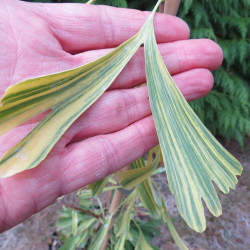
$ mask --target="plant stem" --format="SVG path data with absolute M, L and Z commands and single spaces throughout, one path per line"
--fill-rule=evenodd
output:
M 120 189 L 115 189 L 115 191 L 109 208 L 109 212 L 110 214 L 114 213 L 116 209 L 117 209 L 121 202 L 123 197 L 123 193 L 118 190 Z M 103 243 L 101 250 L 105 250 L 108 244 L 110 232 L 113 227 L 113 226 L 115 222 L 115 218 L 113 217 L 107 234 L 106 235 L 104 240 Z M 122 169 L 121 170 L 121 171 L 125 171 L 129 170 L 129 168 L 131 167 L 127 166 Z
M 112 193 L 111 189 L 107 194 L 106 198 L 103 205 L 104 209 L 106 208 L 111 198 Z
M 168 14 L 171 15 L 176 16 L 176 14 L 177 14 L 180 2 L 180 0 L 165 0 L 160 6 L 159 12 L 162 13 Z

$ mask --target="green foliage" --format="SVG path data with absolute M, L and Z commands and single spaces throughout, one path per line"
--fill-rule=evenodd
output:
M 208 38 L 217 42 L 223 50 L 224 56 L 224 60 L 222 66 L 214 72 L 214 78 L 215 82 L 213 90 L 210 94 L 200 99 L 191 102 L 192 107 L 212 133 L 216 135 L 220 135 L 229 140 L 234 138 L 243 146 L 244 136 L 250 134 L 250 121 L 249 112 L 250 108 L 249 87 L 248 79 L 250 79 L 250 74 L 248 69 L 250 68 L 250 23 L 249 12 L 250 2 L 242 0 L 238 1 L 227 0 L 225 1 L 219 1 L 215 0 L 211 1 L 205 0 L 201 1 L 195 0 L 184 1 L 179 10 L 179 16 L 188 22 L 191 30 L 191 38 Z
M 135 249 L 139 242 L 144 241 L 144 244 L 148 244 L 151 245 L 151 241 L 154 235 L 160 235 L 160 230 L 157 228 L 162 224 L 162 220 L 156 220 L 148 217 L 148 212 L 144 209 L 138 200 L 135 204 L 135 199 L 137 196 L 137 190 L 135 189 L 128 195 L 124 195 L 120 205 L 112 216 L 108 210 L 110 199 L 108 204 L 101 207 L 97 197 L 93 197 L 89 188 L 87 189 L 83 189 L 78 192 L 79 202 L 77 207 L 67 205 L 63 207 L 60 213 L 60 217 L 57 223 L 57 228 L 60 232 L 60 236 L 64 243 L 60 250 L 81 248 L 82 249 L 101 249 L 98 244 L 102 244 L 106 235 L 109 230 L 109 241 L 106 249 Z M 114 192 L 111 191 L 105 192 L 105 188 L 101 197 L 104 201 L 111 192 L 113 197 Z M 111 224 L 113 219 L 114 227 L 110 227 Z M 92 213 L 90 214 L 85 213 L 86 211 Z M 115 178 L 112 174 L 113 182 Z M 110 181 L 107 186 L 111 185 Z M 155 246 L 153 249 L 157 249 Z
M 163 224 L 168 227 L 172 237 L 180 249 L 187 249 L 174 227 L 172 222 L 168 215 L 162 195 L 155 184 L 146 172 L 142 174 L 142 178 L 132 187 L 126 188 L 121 183 L 121 187 L 117 185 L 120 180 L 120 175 L 125 172 L 123 170 L 106 178 L 104 186 L 98 181 L 90 185 L 86 188 L 78 191 L 79 204 L 76 206 L 65 204 L 60 213 L 60 217 L 57 223 L 57 229 L 64 244 L 59 250 L 70 249 L 99 249 L 108 235 L 107 249 L 127 250 L 140 249 L 159 249 L 151 244 L 152 239 L 155 235 L 160 236 L 159 226 Z M 159 163 L 159 157 L 154 158 L 155 148 L 149 152 L 149 155 L 146 162 L 142 157 L 131 165 L 131 169 L 139 169 L 146 168 L 151 161 Z M 97 186 L 100 194 L 99 198 L 95 195 Z M 127 173 L 131 173 L 130 169 L 126 169 Z M 147 192 L 142 192 L 143 187 Z M 111 208 L 116 204 L 113 210 Z M 159 212 L 155 213 L 156 209 Z

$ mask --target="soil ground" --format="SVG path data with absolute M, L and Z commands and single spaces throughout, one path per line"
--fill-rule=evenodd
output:
M 172 195 L 165 196 L 165 199 L 170 216 L 174 219 L 174 224 L 181 237 L 191 249 L 199 250 L 203 249 L 216 250 L 222 249 L 225 250 L 244 250 L 249 249 L 250 243 L 250 161 L 250 137 L 245 140 L 245 148 L 241 149 L 237 143 L 223 144 L 243 165 L 244 171 L 235 190 L 231 191 L 228 195 L 219 194 L 223 209 L 223 213 L 220 217 L 216 218 L 207 212 L 207 230 L 202 234 L 196 233 L 189 229 L 179 215 Z M 60 242 L 56 234 L 56 229 L 55 225 L 58 218 L 59 211 L 64 201 L 68 203 L 75 204 L 77 201 L 76 195 L 73 193 L 57 200 L 55 203 L 39 213 L 34 215 L 23 223 L 8 231 L 0 235 L 0 250 L 40 250 L 57 249 Z M 167 229 L 162 226 L 161 229 L 162 233 L 161 237 L 155 237 L 152 242 L 156 246 L 163 250 L 167 250 L 178 249 L 173 242 Z M 164 174 L 155 177 L 162 192 L 170 194 Z M 53 240 L 55 237 L 57 240 Z

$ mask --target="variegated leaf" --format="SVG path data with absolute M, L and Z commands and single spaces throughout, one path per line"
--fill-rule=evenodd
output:
M 112 216 L 110 214 L 106 219 L 102 226 L 100 228 L 97 234 L 95 235 L 94 236 L 90 245 L 88 248 L 90 250 L 102 249 L 101 248 L 103 243 L 106 235 L 107 234 L 112 220 Z
M 145 238 L 142 232 L 140 230 L 140 233 L 138 241 L 136 245 L 135 250 L 153 250 L 153 248 L 149 245 L 145 239 Z
M 171 77 L 164 64 L 155 40 L 153 24 L 152 20 L 146 37 L 145 46 L 146 71 L 150 102 L 156 128 L 163 156 L 170 188 L 175 197 L 178 208 L 182 216 L 191 228 L 199 232 L 204 231 L 206 226 L 202 198 L 213 215 L 218 216 L 221 214 L 221 206 L 213 184 L 213 182 L 225 193 L 229 193 L 229 188 L 234 188 L 237 181 L 236 175 L 240 175 L 242 171 L 241 165 L 233 156 L 228 153 L 205 127 L 188 104 Z
M 134 166 L 135 168 L 125 171 L 120 172 L 119 175 L 119 181 L 123 188 L 130 189 L 138 184 L 139 184 L 149 177 L 154 171 L 157 167 L 159 162 L 160 154 L 160 152 L 158 152 L 155 159 L 151 162 L 145 166 L 142 158 L 141 161 L 143 162 L 139 168 L 137 168 L 138 164 Z
M 105 186 L 109 180 L 110 178 L 110 176 L 108 176 L 100 180 L 89 185 L 88 186 L 88 190 L 89 188 L 92 192 L 92 195 L 95 196 L 99 196 L 103 191 Z
M 32 117 L 44 111 L 51 109 L 52 110 L 25 138 L 5 154 L 0 160 L 0 177 L 7 177 L 27 169 L 33 168 L 39 164 L 47 155 L 56 143 L 73 122 L 97 100 L 111 84 L 119 74 L 143 42 L 145 32 L 144 31 L 147 26 L 146 22 L 141 30 L 133 37 L 108 54 L 97 60 L 81 67 L 63 72 L 28 80 L 20 83 L 9 88 L 1 100 L 2 106 L 0 106 L 0 136 L 15 127 Z
M 147 208 L 154 218 L 160 218 L 160 205 L 161 205 L 157 195 L 154 190 L 151 179 L 152 178 L 148 177 L 147 178 L 137 185 L 136 189 L 138 193 L 138 195 L 141 201 L 145 208 Z M 140 158 L 131 164 L 131 168 L 134 169 L 140 169 L 145 167 L 144 162 L 144 161 L 141 156 L 141 158 Z M 158 166 L 159 157 L 159 153 L 156 159 L 155 160 L 155 164 L 156 162 Z

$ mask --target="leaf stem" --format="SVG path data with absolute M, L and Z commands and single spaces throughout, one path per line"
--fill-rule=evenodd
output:
M 89 1 L 85 3 L 87 4 L 95 4 L 93 3 L 97 0 L 89 0 Z

